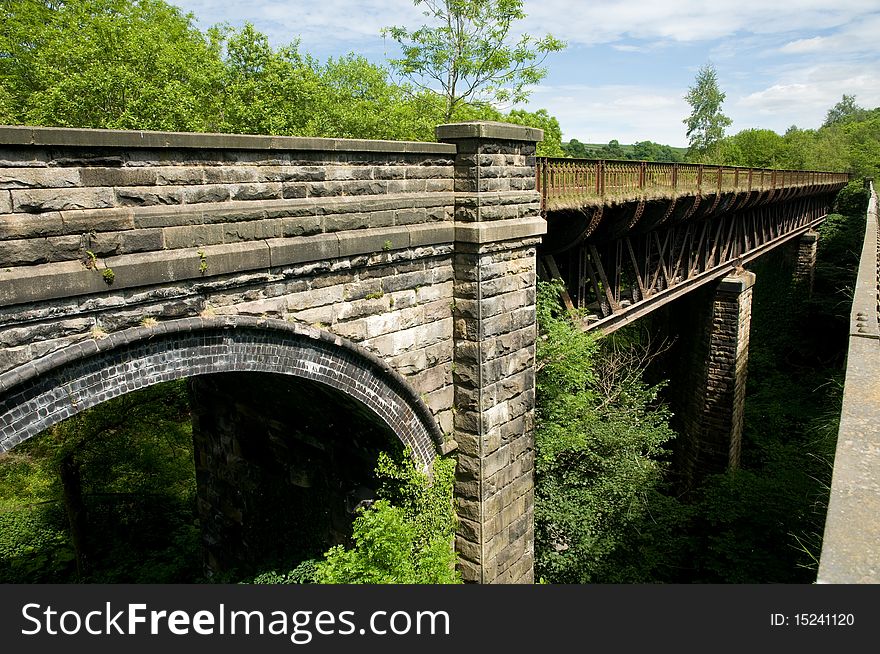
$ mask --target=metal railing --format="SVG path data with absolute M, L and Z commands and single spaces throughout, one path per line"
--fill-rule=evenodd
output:
M 808 186 L 837 185 L 850 181 L 850 174 L 837 172 L 766 169 L 696 164 L 538 157 L 536 161 L 537 188 L 542 197 L 542 209 L 557 209 L 599 204 L 609 200 L 665 198 L 685 195 L 727 192 L 759 191 Z

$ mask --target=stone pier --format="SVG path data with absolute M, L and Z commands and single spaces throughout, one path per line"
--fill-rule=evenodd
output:
M 683 430 L 678 449 L 679 465 L 685 485 L 689 486 L 701 475 L 738 467 L 740 458 L 747 365 L 752 296 L 755 274 L 744 270 L 722 279 L 711 293 L 701 312 L 694 336 L 690 362 L 691 374 L 682 378 L 685 386 L 684 401 Z
M 455 432 L 458 445 L 458 474 L 456 492 L 460 525 L 457 540 L 464 580 L 483 583 L 529 583 L 533 581 L 534 545 L 534 439 L 533 430 L 536 322 L 536 247 L 546 229 L 535 184 L 535 143 L 543 138 L 541 130 L 489 123 L 440 126 L 437 131 L 438 140 L 457 145 L 455 164 L 454 344 Z
M 817 257 L 817 250 L 819 235 L 815 230 L 810 230 L 802 235 L 797 242 L 797 255 L 794 274 L 794 280 L 797 285 L 806 290 L 808 295 L 812 293 L 813 282 Z

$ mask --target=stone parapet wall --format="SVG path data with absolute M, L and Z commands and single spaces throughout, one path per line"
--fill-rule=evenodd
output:
M 878 219 L 878 198 L 872 182 L 868 180 L 867 185 L 870 192 L 865 234 L 855 286 L 850 318 L 849 344 L 840 424 L 838 433 L 830 495 L 817 578 L 817 583 L 851 584 L 880 584 L 880 489 L 878 482 L 880 478 L 880 223 Z
M 7 304 L 45 298 L 33 288 L 18 288 L 14 281 L 28 268 L 28 274 L 85 273 L 89 269 L 156 262 L 157 257 L 128 259 L 131 255 L 164 252 L 158 259 L 174 267 L 182 257 L 196 263 L 194 271 L 209 275 L 221 273 L 221 268 L 201 270 L 198 250 L 221 255 L 241 246 L 259 244 L 265 260 L 252 257 L 251 265 L 262 267 L 303 261 L 308 256 L 327 258 L 336 248 L 340 257 L 354 254 L 348 241 L 331 235 L 353 230 L 384 229 L 392 247 L 400 247 L 403 236 L 413 226 L 452 223 L 454 147 L 442 144 L 211 135 L 64 130 L 41 128 L 0 128 L 0 300 Z M 55 291 L 66 295 L 100 292 L 101 285 L 67 278 Z M 303 247 L 290 247 L 287 239 L 318 237 L 322 247 L 302 254 Z M 82 266 L 35 270 L 31 267 L 67 262 Z
M 73 344 L 150 322 L 196 316 L 232 314 L 274 318 L 316 326 L 364 345 L 399 366 L 452 439 L 452 354 L 453 146 L 445 144 L 31 128 L 0 128 L 0 373 Z

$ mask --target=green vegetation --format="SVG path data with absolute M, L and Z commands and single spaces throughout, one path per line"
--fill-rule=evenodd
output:
M 683 162 L 687 151 L 685 148 L 678 148 L 649 141 L 643 141 L 630 145 L 622 145 L 615 138 L 605 145 L 582 143 L 576 139 L 572 139 L 568 142 L 561 144 L 564 155 L 577 158 L 614 159 L 659 162 Z
M 645 336 L 623 330 L 604 340 L 579 332 L 555 302 L 556 292 L 543 286 L 538 305 L 541 336 L 538 349 L 536 463 L 536 574 L 551 583 L 811 583 L 815 578 L 827 505 L 841 399 L 850 301 L 860 249 L 867 198 L 861 180 L 840 192 L 836 205 L 851 216 L 831 215 L 820 228 L 820 246 L 812 297 L 791 281 L 791 264 L 782 252 L 767 256 L 755 266 L 760 283 L 755 285 L 741 469 L 708 476 L 689 495 L 680 495 L 667 466 L 668 451 L 674 444 L 662 387 L 643 382 L 642 371 L 647 368 L 653 378 L 664 372 L 652 368 L 653 349 L 639 344 Z
M 460 583 L 460 576 L 455 567 L 457 558 L 452 547 L 457 521 L 453 506 L 454 460 L 435 458 L 432 479 L 417 469 L 409 457 L 401 464 L 382 454 L 375 473 L 383 483 L 379 493 L 380 499 L 367 508 L 361 510 L 354 522 L 351 548 L 336 546 L 326 553 L 323 561 L 317 563 L 314 579 L 317 583 L 421 583 L 443 584 Z
M 137 391 L 79 413 L 0 457 L 0 583 L 69 582 L 126 583 L 165 583 L 204 582 L 199 524 L 195 504 L 196 486 L 188 398 L 184 382 L 172 382 Z M 320 560 L 293 561 L 288 572 L 270 570 L 252 577 L 247 583 L 459 583 L 452 543 L 457 523 L 452 501 L 455 461 L 436 458 L 430 480 L 407 454 L 399 462 L 384 453 L 377 462 L 376 475 L 381 482 L 378 501 L 361 510 L 354 520 L 351 547 L 335 546 Z M 234 581 L 227 574 L 210 581 Z
M 546 70 L 540 66 L 548 54 L 563 49 L 565 44 L 548 34 L 539 40 L 525 34 L 515 43 L 511 42 L 513 24 L 525 17 L 522 0 L 414 0 L 415 4 L 423 6 L 425 15 L 433 18 L 433 24 L 410 31 L 403 27 L 389 27 L 382 31 L 400 45 L 403 57 L 389 61 L 392 67 L 406 77 L 420 90 L 442 98 L 444 122 L 451 122 L 459 104 L 521 103 L 529 96 L 528 86 L 536 84 L 546 76 Z M 434 90 L 435 84 L 440 86 L 440 92 Z
M 663 463 L 663 447 L 675 436 L 668 424 L 669 411 L 657 402 L 659 387 L 643 383 L 641 374 L 651 350 L 622 334 L 600 341 L 594 335 L 582 332 L 557 304 L 558 289 L 542 283 L 539 294 L 538 315 L 541 334 L 538 347 L 536 458 L 536 575 L 552 583 L 590 583 L 614 578 L 617 554 L 646 516 L 648 497 L 660 483 L 667 464 Z
M 816 130 L 791 127 L 781 136 L 770 130 L 744 130 L 718 143 L 712 154 L 712 160 L 717 163 L 755 167 L 768 167 L 801 170 L 831 170 L 850 171 L 858 178 L 877 175 L 880 170 L 880 107 L 870 110 L 858 110 L 847 116 L 840 117 Z
M 689 149 L 689 157 L 693 159 L 702 157 L 710 153 L 714 145 L 723 139 L 725 129 L 733 121 L 722 113 L 721 106 L 726 96 L 718 87 L 716 70 L 710 62 L 699 69 L 693 86 L 688 89 L 685 99 L 692 108 L 691 114 L 682 121 L 686 124 Z
M 387 69 L 354 54 L 321 62 L 301 51 L 297 41 L 278 48 L 271 47 L 266 36 L 248 24 L 239 29 L 219 24 L 203 33 L 195 27 L 193 17 L 160 0 L 71 0 L 61 3 L 48 0 L 11 0 L 0 4 L 0 123 L 76 127 L 242 133 L 432 141 L 436 124 L 450 120 L 507 120 L 507 116 L 485 102 L 470 102 L 459 84 L 450 110 L 444 97 L 409 84 L 394 84 Z M 523 97 L 523 84 L 535 82 L 541 75 L 530 53 L 556 48 L 558 42 L 549 37 L 524 48 L 503 46 L 493 54 L 476 49 L 451 62 L 474 89 L 493 87 L 496 96 L 508 94 L 512 100 Z M 480 31 L 518 18 L 518 0 L 449 2 L 449 9 L 463 16 L 464 5 L 480 10 L 472 23 L 491 45 L 501 45 L 507 37 L 493 30 L 491 34 Z M 558 124 L 544 112 L 515 111 L 509 120 L 534 126 L 557 125 L 545 147 L 550 154 L 559 147 Z M 481 64 L 492 68 L 491 78 L 471 76 Z
M 69 581 L 154 583 L 187 581 L 201 575 L 195 507 L 195 480 L 187 394 L 183 383 L 172 383 L 125 395 L 66 420 L 0 458 L 0 579 L 4 582 L 65 582 Z

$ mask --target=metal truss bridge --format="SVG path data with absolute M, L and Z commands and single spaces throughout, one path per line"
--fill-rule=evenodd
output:
M 564 300 L 569 309 L 583 310 L 583 328 L 609 332 L 703 284 L 723 276 L 776 247 L 802 235 L 825 219 L 837 192 L 851 179 L 849 173 L 760 169 L 724 166 L 537 157 L 536 163 L 537 187 L 541 195 L 542 213 L 549 223 L 540 253 L 539 273 L 543 279 L 561 278 L 565 285 Z

